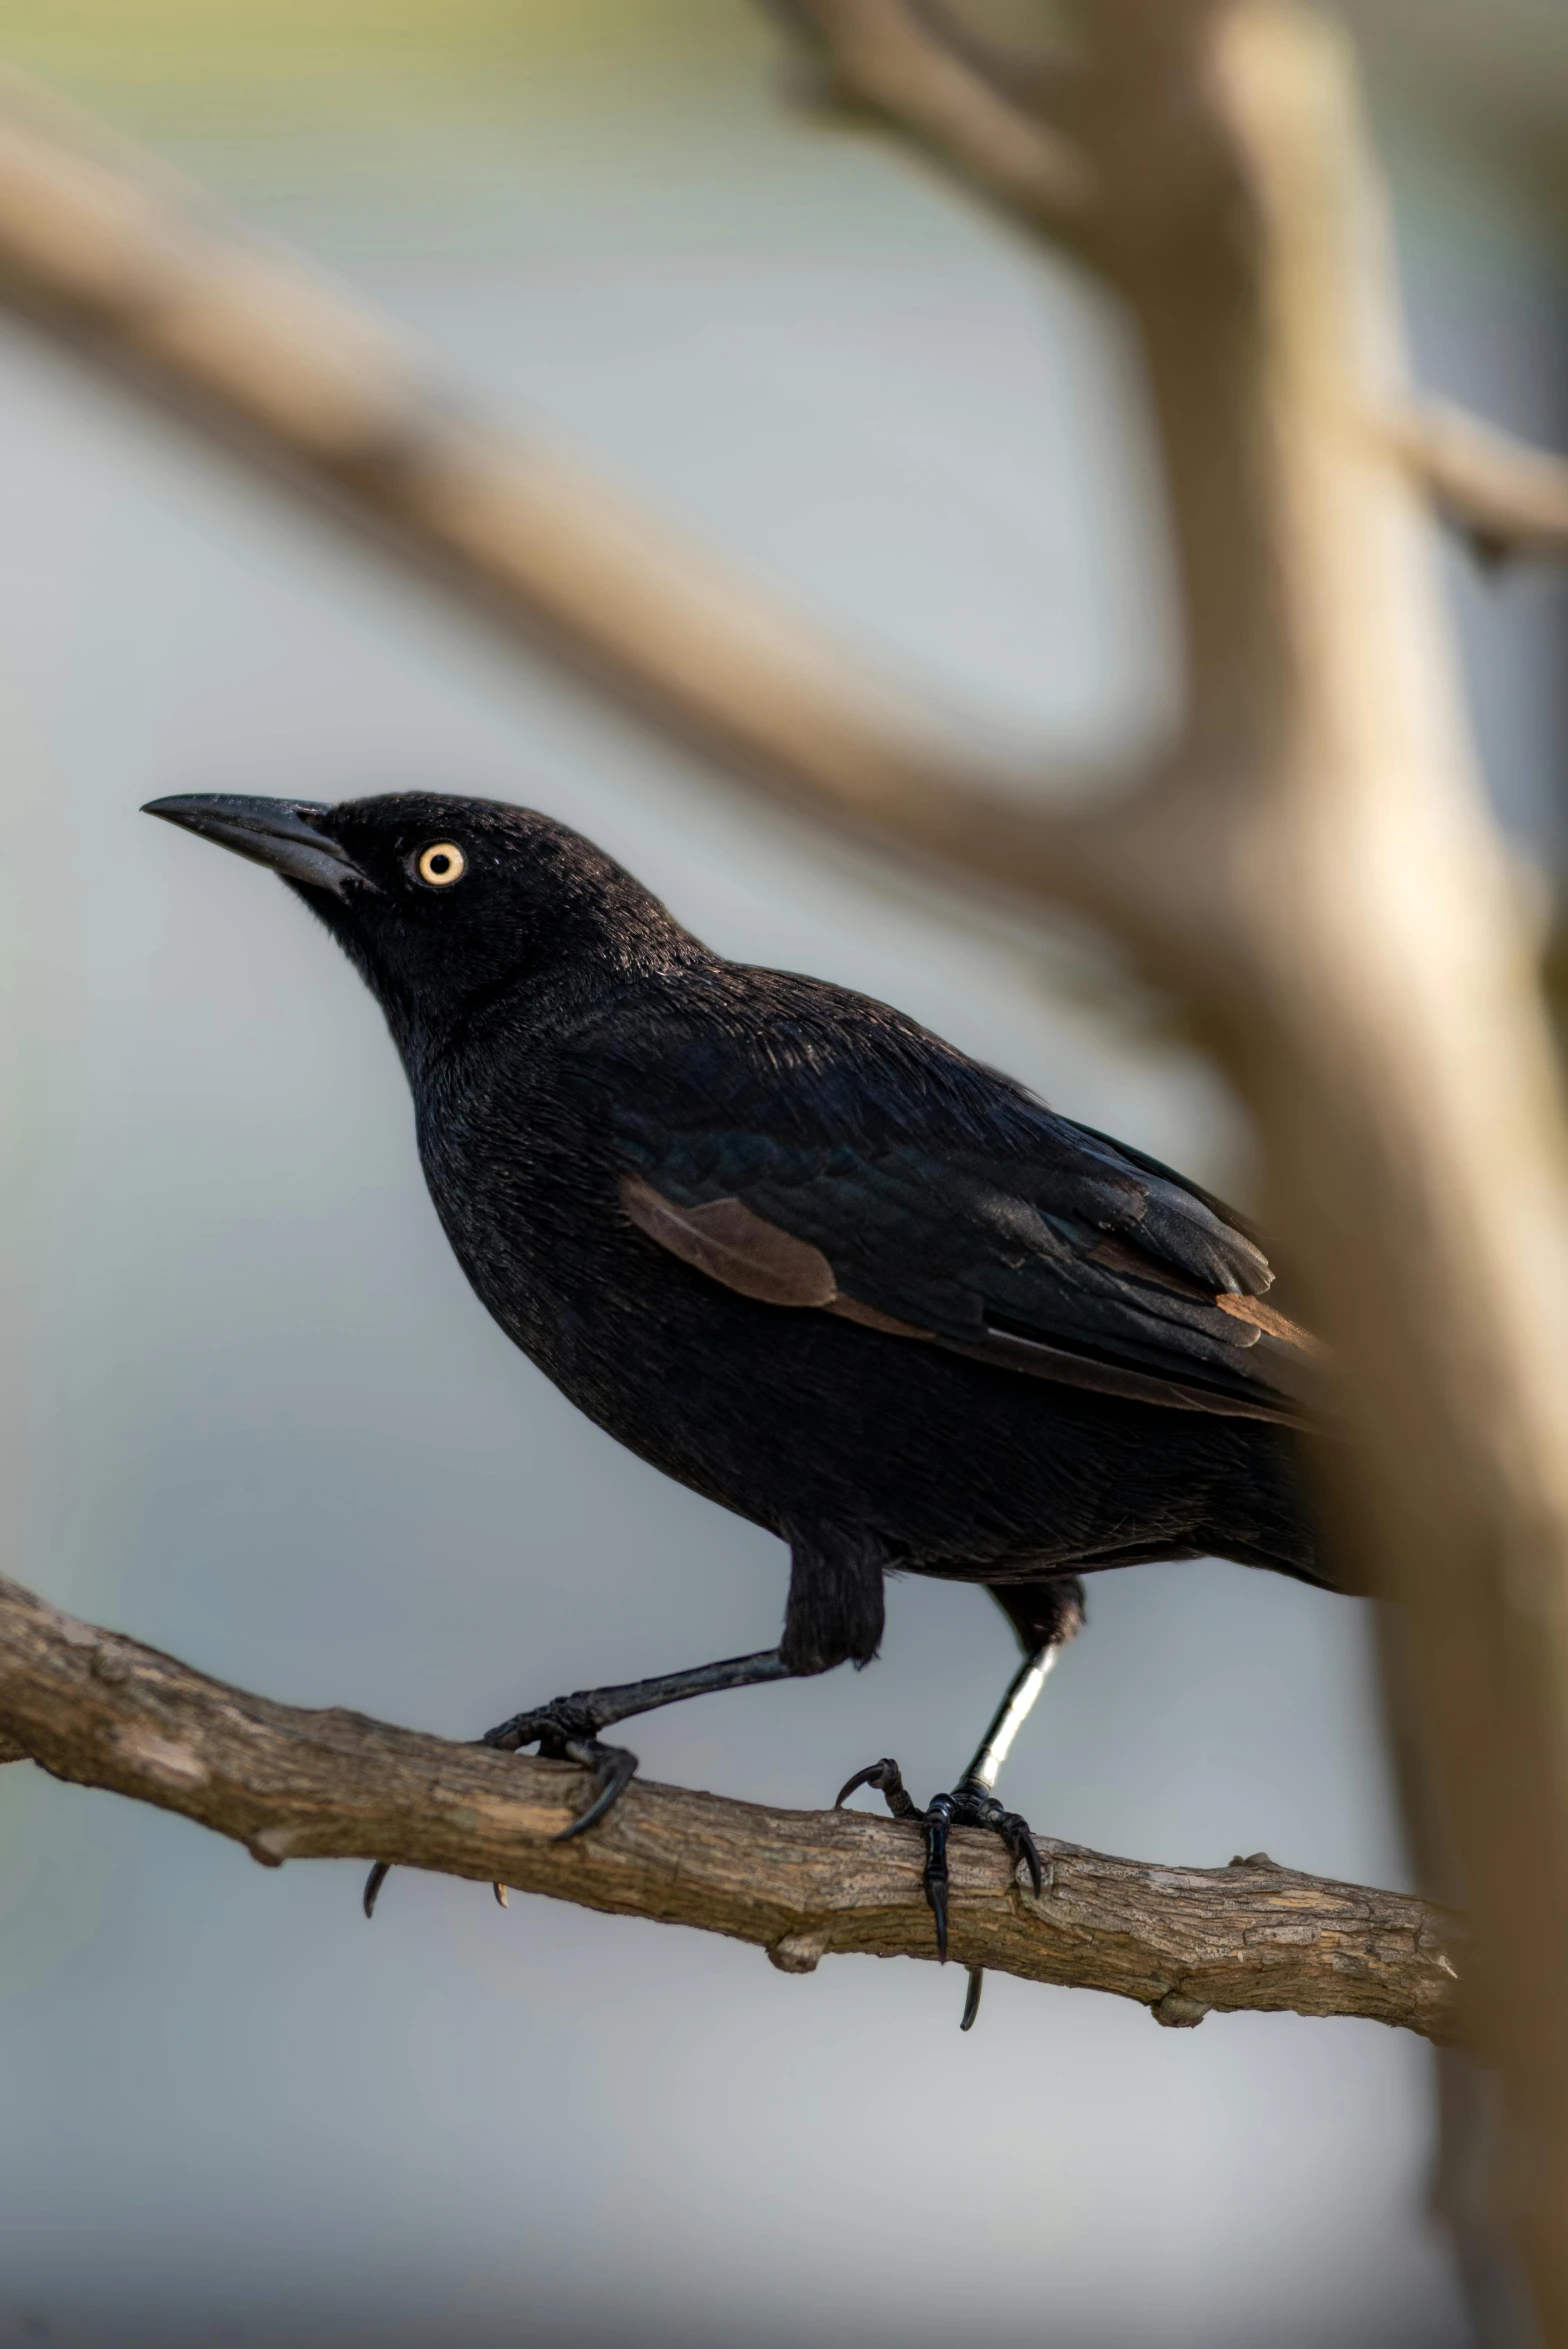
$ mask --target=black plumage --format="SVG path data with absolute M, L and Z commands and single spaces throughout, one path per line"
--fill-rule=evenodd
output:
M 213 798 L 161 800 L 151 810 L 279 869 L 343 945 L 381 1003 L 413 1089 L 421 1161 L 441 1221 L 473 1288 L 504 1329 L 592 1419 L 667 1474 L 782 1537 L 793 1561 L 778 1652 L 546 1706 L 492 1734 L 600 1763 L 606 1805 L 630 1771 L 597 1734 L 614 1719 L 697 1690 L 869 1661 L 880 1640 L 885 1571 L 929 1573 L 989 1586 L 1030 1650 L 1070 1636 L 1079 1619 L 1078 1574 L 1122 1564 L 1211 1554 L 1330 1582 L 1301 1490 L 1294 1447 L 1321 1372 L 1311 1341 L 1263 1301 L 1272 1276 L 1258 1238 L 1234 1212 L 1166 1167 L 1065 1118 L 888 1007 L 810 978 L 739 965 L 711 954 L 615 862 L 561 824 L 512 806 L 401 794 L 333 806 Z

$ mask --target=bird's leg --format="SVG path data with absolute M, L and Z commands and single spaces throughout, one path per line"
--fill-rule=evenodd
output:
M 934 1920 L 939 1960 L 947 1956 L 949 1887 L 948 1844 L 953 1827 L 983 1827 L 1000 1835 L 1014 1861 L 1025 1864 L 1036 1896 L 1044 1889 L 1044 1870 L 1027 1820 L 1002 1806 L 994 1792 L 1001 1766 L 1062 1651 L 1083 1621 L 1081 1585 L 1064 1583 L 1050 1593 L 997 1595 L 1025 1642 L 1026 1653 L 965 1772 L 953 1790 L 937 1795 L 923 1811 L 907 1793 L 897 1762 L 888 1757 L 855 1774 L 840 1791 L 835 1808 L 862 1784 L 881 1791 L 894 1817 L 922 1826 L 927 1844 L 922 1883 Z M 972 2028 L 979 2006 L 983 1970 L 971 1968 L 961 2029 Z
M 953 1791 L 938 1794 L 923 1812 L 906 1792 L 897 1762 L 888 1757 L 855 1773 L 840 1791 L 835 1808 L 862 1784 L 882 1792 L 894 1817 L 923 1825 L 927 1850 L 922 1884 L 934 1917 L 939 1958 L 945 1963 L 947 1953 L 949 1872 L 947 1855 L 950 1832 L 954 1826 L 984 1827 L 999 1834 L 1016 1862 L 1025 1862 L 1036 1894 L 1043 1889 L 1043 1870 L 1031 1831 L 1021 1815 L 1004 1809 L 993 1792 L 1000 1765 L 1061 1651 L 1054 1643 L 1029 1656 L 1016 1674 L 971 1763 Z
M 596 1793 L 582 1813 L 553 1840 L 566 1841 L 596 1825 L 614 1805 L 635 1773 L 638 1759 L 626 1749 L 602 1743 L 598 1732 L 617 1722 L 694 1696 L 795 1677 L 777 1648 L 630 1683 L 577 1692 L 515 1716 L 487 1732 L 481 1742 L 511 1753 L 535 1743 L 542 1757 L 574 1761 L 595 1771 Z
M 615 1804 L 637 1771 L 637 1757 L 627 1749 L 602 1742 L 600 1732 L 614 1723 L 698 1695 L 796 1677 L 799 1669 L 785 1662 L 778 1648 L 633 1682 L 576 1692 L 514 1716 L 486 1732 L 480 1743 L 511 1753 L 533 1743 L 544 1758 L 573 1761 L 595 1772 L 595 1791 L 583 1811 L 554 1840 L 567 1841 L 597 1824 Z M 390 1867 L 380 1861 L 369 1871 L 362 1904 L 368 1918 Z M 504 1907 L 504 1888 L 496 1886 L 496 1895 Z
M 991 1796 L 1010 1748 L 1043 1689 L 1044 1682 L 1062 1653 L 1062 1642 L 1047 1644 L 1028 1655 L 1014 1676 L 960 1783 Z
M 509 1752 L 535 1744 L 543 1757 L 573 1761 L 594 1772 L 596 1787 L 584 1810 L 554 1840 L 567 1841 L 598 1824 L 622 1795 L 638 1768 L 637 1757 L 626 1749 L 603 1742 L 600 1732 L 618 1721 L 702 1694 L 819 1674 L 849 1659 L 863 1665 L 875 1654 L 883 1622 L 883 1551 L 872 1538 L 831 1528 L 791 1531 L 792 1571 L 782 1639 L 775 1648 L 643 1680 L 576 1692 L 514 1716 L 487 1732 L 481 1743 Z M 362 1903 L 368 1917 L 389 1869 L 378 1862 L 367 1879 Z M 504 1887 L 495 1887 L 504 1907 Z
M 625 1749 L 601 1743 L 599 1732 L 618 1721 L 699 1695 L 817 1674 L 850 1658 L 863 1663 L 874 1654 L 882 1630 L 882 1554 L 871 1541 L 827 1528 L 792 1536 L 792 1570 L 783 1637 L 776 1648 L 634 1682 L 578 1692 L 516 1716 L 487 1732 L 482 1742 L 510 1752 L 534 1743 L 545 1758 L 570 1759 L 594 1770 L 599 1784 L 587 1808 L 555 1840 L 569 1840 L 597 1824 L 616 1803 L 637 1769 L 636 1757 Z

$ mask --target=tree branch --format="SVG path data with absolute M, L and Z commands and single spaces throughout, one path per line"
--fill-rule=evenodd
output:
M 639 1781 L 600 1830 L 565 1847 L 551 1841 L 584 1801 L 583 1774 L 569 1767 L 448 1742 L 341 1710 L 303 1711 L 242 1692 L 133 1641 L 82 1623 L 0 1577 L 0 1735 L 58 1777 L 128 1795 L 185 1816 L 243 1844 L 263 1865 L 296 1858 L 376 1858 L 716 1932 L 762 1946 L 784 1972 L 809 1972 L 830 1952 L 935 1959 L 932 1923 L 921 1893 L 922 1840 L 895 1822 L 855 1813 L 790 1813 Z M 1155 1867 L 1042 1840 L 1049 1884 L 1038 1900 L 1019 1882 L 995 1838 L 967 1831 L 954 1836 L 951 1947 L 955 1961 L 1046 1982 L 1092 1987 L 1148 2004 L 1162 2023 L 1195 2024 L 1210 2009 L 1358 2015 L 1446 2040 L 1455 2033 L 1456 1922 L 1412 1897 L 1318 1880 L 1257 1857 L 1210 1870 Z
M 1049 233 L 1069 233 L 1091 206 L 1093 186 L 1083 157 L 1043 116 L 1050 100 L 1077 80 L 1039 65 L 1029 75 L 1027 101 L 1018 82 L 1024 60 L 1012 59 L 1012 88 L 1003 80 L 1003 56 L 980 43 L 945 11 L 910 0 L 765 0 L 769 11 L 794 41 L 800 61 L 815 69 L 816 79 L 805 93 L 817 104 L 868 109 L 907 133 L 1002 211 Z
M 1413 405 L 1387 428 L 1395 451 L 1429 493 L 1440 512 L 1465 534 L 1482 560 L 1495 561 L 1517 556 L 1568 556 L 1568 459 L 1517 441 L 1444 402 Z
M 1096 156 L 1096 89 L 1091 59 L 1059 50 L 1012 51 L 986 38 L 938 0 L 765 0 L 765 5 L 819 71 L 815 102 L 868 109 L 1024 227 L 1082 247 L 1089 258 L 1106 259 L 1095 248 L 1123 191 L 1112 183 L 1107 204 L 1095 197 L 1107 180 L 1105 158 Z M 1568 556 L 1568 460 L 1521 443 L 1448 403 L 1421 400 L 1380 423 L 1381 439 L 1483 559 Z
M 1074 112 L 1083 94 L 1086 61 L 1081 49 L 1056 40 L 1028 44 L 1000 39 L 971 21 L 960 6 L 948 5 L 946 0 L 910 0 L 920 22 L 991 88 L 1021 109 L 1052 124 L 1060 132 L 1069 136 Z
M 481 611 L 493 625 L 573 668 L 724 769 L 846 825 L 901 835 L 915 852 L 946 860 L 972 837 L 1000 879 L 1013 875 L 1021 843 L 1040 829 L 1025 807 L 909 702 L 872 678 L 746 578 L 545 444 L 474 420 L 463 397 L 380 323 L 299 263 L 247 238 L 169 174 L 106 143 L 18 76 L 0 76 L 0 306 L 305 500 Z

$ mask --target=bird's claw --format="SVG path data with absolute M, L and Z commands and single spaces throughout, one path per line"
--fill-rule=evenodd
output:
M 560 1697 L 530 1712 L 519 1714 L 487 1732 L 478 1742 L 502 1751 L 515 1752 L 526 1745 L 536 1744 L 542 1757 L 573 1762 L 593 1772 L 596 1790 L 580 1815 L 551 1839 L 556 1842 L 571 1840 L 597 1825 L 614 1806 L 636 1774 L 639 1758 L 628 1750 L 601 1742 L 596 1733 L 599 1725 L 590 1702 L 583 1695 Z M 366 1919 L 373 1917 L 376 1901 L 390 1871 L 390 1863 L 377 1862 L 369 1872 L 361 1898 Z M 507 1907 L 506 1888 L 499 1883 L 492 1887 L 499 1906 Z
M 857 1772 L 838 1793 L 835 1809 L 859 1786 L 871 1786 L 882 1793 L 894 1818 L 920 1824 L 926 1835 L 926 1856 L 922 1881 L 927 1901 L 933 1913 L 939 1960 L 946 1962 L 948 1938 L 948 1843 L 952 1827 L 982 1827 L 1000 1835 L 1015 1863 L 1024 1862 L 1037 1897 L 1044 1888 L 1043 1866 L 1028 1823 L 1020 1814 L 1006 1810 L 987 1788 L 968 1778 L 952 1791 L 940 1794 L 922 1811 L 905 1788 L 897 1762 L 887 1757 Z M 971 2025 L 979 1998 L 972 1985 L 963 2028 Z
M 594 1772 L 595 1792 L 583 1812 L 551 1840 L 561 1842 L 575 1838 L 598 1824 L 616 1804 L 637 1772 L 638 1758 L 630 1750 L 603 1743 L 597 1733 L 601 1725 L 590 1702 L 581 1694 L 557 1698 L 542 1707 L 515 1716 L 487 1732 L 480 1743 L 511 1753 L 534 1744 L 543 1758 L 569 1761 Z

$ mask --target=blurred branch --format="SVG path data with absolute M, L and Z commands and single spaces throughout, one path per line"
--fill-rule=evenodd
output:
M 941 0 L 763 0 L 815 78 L 800 92 L 814 105 L 867 110 L 909 136 L 921 151 L 979 190 L 1022 225 L 1082 247 L 1086 257 L 1104 262 L 1096 242 L 1116 208 L 1096 203 L 1094 81 L 1088 58 L 1064 49 L 1023 50 L 995 42 Z M 1410 402 L 1383 427 L 1385 442 L 1484 562 L 1524 555 L 1568 556 L 1568 461 L 1515 440 L 1446 402 Z
M 1024 110 L 1055 124 L 1057 130 L 1067 133 L 1084 88 L 1084 59 L 1081 51 L 1063 41 L 1028 44 L 1003 40 L 972 22 L 962 6 L 942 0 L 910 0 L 916 14 L 934 36 L 996 92 Z
M 819 106 L 865 109 L 910 133 L 989 200 L 1040 229 L 1066 233 L 1088 210 L 1093 192 L 1083 156 L 1045 118 L 1052 102 L 1077 86 L 1071 62 L 1002 51 L 971 31 L 953 10 L 917 0 L 766 0 L 766 7 L 794 44 L 797 62 L 814 77 L 797 91 Z
M 1568 1131 L 1530 939 L 1477 773 L 1426 524 L 1426 488 L 1366 420 L 1408 414 L 1390 241 L 1347 44 L 1327 21 L 1285 0 L 1089 0 L 1084 10 L 1096 96 L 1081 132 L 1099 193 L 1094 253 L 1138 332 L 1161 449 L 1187 635 L 1187 725 L 1182 757 L 1165 787 L 1128 814 L 1119 871 L 1105 877 L 1102 914 L 1201 1021 L 1252 1115 L 1263 1152 L 1265 1215 L 1282 1236 L 1307 1309 L 1341 1365 L 1345 1439 L 1317 1459 L 1330 1526 L 1352 1571 L 1397 1603 L 1425 1766 L 1469 1907 L 1465 2035 L 1502 2084 L 1498 2154 L 1481 2158 L 1547 2349 L 1568 2344 L 1568 1749 Z
M 304 1711 L 248 1695 L 125 1638 L 86 1625 L 0 1578 L 0 1730 L 57 1777 L 118 1792 L 185 1816 L 241 1843 L 264 1865 L 308 1857 L 388 1861 L 717 1932 L 763 1946 L 782 1971 L 807 1973 L 830 1952 L 935 1959 L 932 1923 L 921 1892 L 922 1839 L 892 1821 L 849 1812 L 789 1813 L 639 1781 L 592 1837 L 563 1846 L 550 1841 L 582 1805 L 583 1775 L 569 1767 L 447 1742 L 340 1710 Z M 956 1961 L 1046 1982 L 1092 1987 L 1143 2002 L 1166 2024 L 1193 2025 L 1210 2009 L 1360 2015 L 1445 2040 L 1455 2027 L 1454 1920 L 1412 1897 L 1313 1879 L 1258 1857 L 1211 1870 L 1150 1867 L 1043 1840 L 1049 1883 L 1039 1900 L 1016 1882 L 997 1839 L 965 1831 L 954 1838 L 951 1949 Z
M 1039 855 L 1039 826 L 926 718 L 724 564 L 547 445 L 483 424 L 381 325 L 299 264 L 247 239 L 166 172 L 112 149 L 16 76 L 0 76 L 0 305 L 132 389 L 479 609 L 495 625 L 573 667 L 724 768 L 848 825 L 896 829 L 911 848 L 945 861 L 971 840 L 981 868 L 1010 883 L 1025 833 Z
M 1445 403 L 1414 404 L 1388 428 L 1393 446 L 1440 510 L 1468 539 L 1482 560 L 1496 561 L 1512 556 L 1568 556 L 1568 459 L 1518 442 Z

